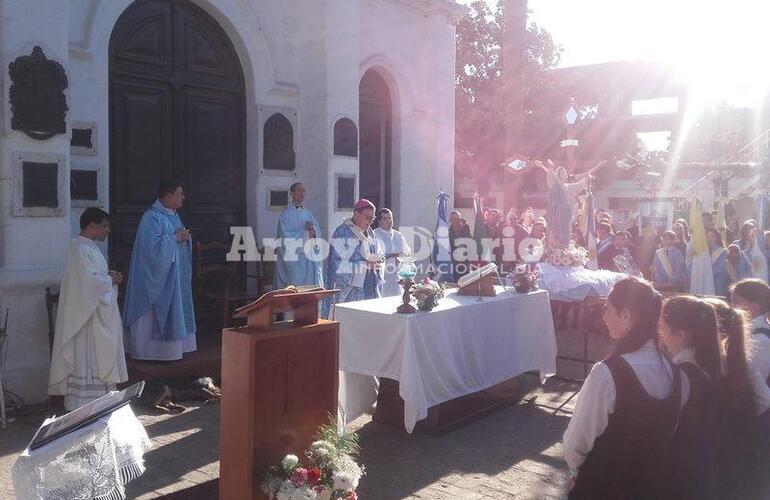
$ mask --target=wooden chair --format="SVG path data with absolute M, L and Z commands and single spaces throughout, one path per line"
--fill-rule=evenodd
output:
M 55 310 L 58 306 L 59 296 L 59 292 L 53 292 L 51 287 L 45 287 L 45 299 L 49 331 L 48 330 L 49 338 L 49 353 L 52 352 L 55 334 Z
M 256 274 L 247 274 L 247 277 L 255 280 L 256 284 L 256 294 L 259 298 L 265 293 L 273 290 L 273 285 L 275 269 L 275 262 L 265 260 L 265 247 L 258 247 L 259 259 L 256 266 Z
M 245 286 L 245 273 L 241 273 L 240 262 L 226 262 L 225 255 L 230 251 L 230 245 L 220 242 L 212 242 L 208 243 L 196 242 L 195 249 L 195 283 L 196 307 L 198 316 L 202 317 L 213 311 L 210 306 L 214 304 L 220 304 L 221 329 L 230 326 L 232 313 L 235 306 L 244 304 L 257 298 L 254 293 L 249 293 Z

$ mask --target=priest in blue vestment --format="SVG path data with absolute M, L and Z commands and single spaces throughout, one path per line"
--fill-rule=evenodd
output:
M 128 330 L 124 349 L 135 359 L 168 361 L 181 359 L 184 353 L 196 351 L 196 329 L 191 282 L 192 244 L 190 231 L 186 229 L 176 211 L 182 206 L 184 195 L 182 188 L 178 183 L 164 181 L 159 188 L 158 199 L 142 216 L 135 239 L 129 272 L 123 316 L 124 325 Z
M 370 226 L 375 217 L 375 205 L 368 200 L 361 198 L 355 205 L 352 217 L 345 219 L 332 234 L 326 268 L 326 281 L 328 288 L 341 290 L 331 300 L 324 304 L 324 317 L 330 317 L 330 310 L 332 303 L 350 302 L 375 298 L 379 297 L 378 286 L 380 278 L 379 267 L 384 262 L 384 254 Z
M 680 250 L 676 247 L 676 235 L 673 231 L 669 230 L 662 234 L 662 240 L 663 246 L 656 251 L 654 255 L 653 272 L 653 280 L 656 286 L 668 288 L 679 291 L 683 290 L 686 279 L 686 269 L 684 256 Z
M 297 182 L 291 185 L 290 190 L 292 201 L 290 205 L 282 212 L 278 222 L 277 237 L 282 240 L 281 246 L 277 248 L 277 259 L 274 278 L 274 288 L 277 289 L 292 285 L 296 286 L 309 285 L 323 286 L 323 264 L 319 246 L 315 245 L 310 249 L 306 248 L 307 241 L 315 239 L 320 235 L 320 228 L 316 219 L 310 211 L 304 207 L 305 189 L 302 183 Z M 308 256 L 307 251 L 313 252 Z

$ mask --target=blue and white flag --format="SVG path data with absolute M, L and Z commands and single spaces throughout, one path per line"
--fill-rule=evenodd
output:
M 442 189 L 437 198 L 437 219 L 435 237 L 432 258 L 433 265 L 436 271 L 436 281 L 441 281 L 445 275 L 448 279 L 452 279 L 451 258 L 451 251 L 449 239 L 448 210 L 448 205 L 447 201 L 449 197 Z

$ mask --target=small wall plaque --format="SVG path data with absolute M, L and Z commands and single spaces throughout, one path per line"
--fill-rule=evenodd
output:
M 268 188 L 268 209 L 277 210 L 281 210 L 288 206 L 289 200 L 289 193 L 288 189 L 284 188 Z
M 355 184 L 356 180 L 355 176 L 347 175 L 337 175 L 336 178 L 335 194 L 336 202 L 336 209 L 340 211 L 345 210 L 353 209 L 355 204 Z
M 14 177 L 13 214 L 17 216 L 61 216 L 64 212 L 63 208 L 66 196 L 64 189 L 65 165 L 64 156 L 45 153 L 14 153 Z
M 70 142 L 72 154 L 93 156 L 97 154 L 96 143 L 97 139 L 96 134 L 96 123 L 91 123 L 73 122 L 72 127 L 71 138 Z
M 70 191 L 71 199 L 74 205 L 75 200 L 79 200 L 98 201 L 98 196 L 97 171 L 93 170 L 71 170 L 70 177 Z

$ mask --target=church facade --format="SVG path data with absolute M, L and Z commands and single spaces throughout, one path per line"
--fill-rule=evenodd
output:
M 114 268 L 126 273 L 136 226 L 143 210 L 153 202 L 159 181 L 172 178 L 182 183 L 188 200 L 181 215 L 197 241 L 229 243 L 231 226 L 251 226 L 257 239 L 274 236 L 279 213 L 288 202 L 288 185 L 300 181 L 308 188 L 306 201 L 327 236 L 362 196 L 394 210 L 399 225 L 434 226 L 438 191 L 453 192 L 455 25 L 467 10 L 451 0 L 50 0 L 3 0 L 0 4 L 0 196 L 0 319 L 9 310 L 6 386 L 30 403 L 44 399 L 48 373 L 49 341 L 44 288 L 58 286 L 69 240 L 78 230 L 78 219 L 84 207 L 97 205 L 112 213 L 112 233 L 104 250 Z

